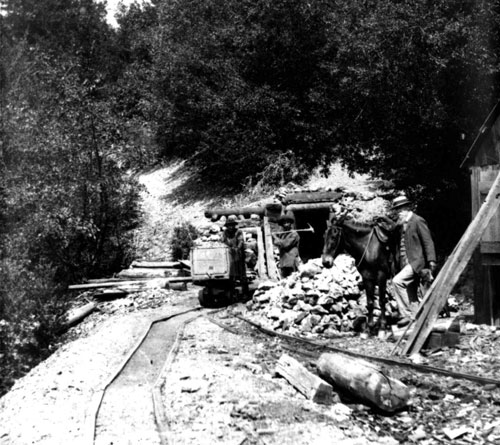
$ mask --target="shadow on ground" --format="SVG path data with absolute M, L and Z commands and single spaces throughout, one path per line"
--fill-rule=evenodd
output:
M 178 185 L 170 188 L 170 192 L 162 196 L 162 200 L 178 205 L 188 206 L 200 201 L 206 201 L 210 204 L 219 203 L 224 200 L 231 200 L 234 196 L 235 192 L 220 185 L 206 182 L 196 171 L 184 164 L 180 164 L 178 168 L 174 170 L 167 180 L 167 184 L 178 182 Z

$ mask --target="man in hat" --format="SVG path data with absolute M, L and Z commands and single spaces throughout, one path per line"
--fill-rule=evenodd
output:
M 238 229 L 238 218 L 234 215 L 229 215 L 224 225 L 225 229 L 221 237 L 222 242 L 230 248 L 231 257 L 230 272 L 231 277 L 236 280 L 241 280 L 244 294 L 248 292 L 248 284 L 246 279 L 245 258 L 245 248 L 244 235 L 242 230 Z
M 400 270 L 392 279 L 396 299 L 402 319 L 398 322 L 398 326 L 405 326 L 414 318 L 416 305 L 418 301 L 417 292 L 419 281 L 419 275 L 425 267 L 434 272 L 436 268 L 436 258 L 434 245 L 430 231 L 425 220 L 413 212 L 411 203 L 406 196 L 399 196 L 393 200 L 392 209 L 398 214 L 397 227 L 399 231 L 399 241 L 396 250 L 396 265 Z
M 279 221 L 283 228 L 283 233 L 277 234 L 273 234 L 273 240 L 275 245 L 279 248 L 280 260 L 280 269 L 282 278 L 287 277 L 297 270 L 300 263 L 299 248 L 300 236 L 292 227 L 295 221 L 293 216 L 289 214 L 286 214 L 281 217 Z

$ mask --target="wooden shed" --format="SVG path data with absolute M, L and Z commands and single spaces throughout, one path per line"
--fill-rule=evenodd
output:
M 474 309 L 476 322 L 500 326 L 500 212 L 498 209 L 484 232 L 474 256 Z M 470 169 L 472 218 L 475 217 L 494 181 L 500 172 L 500 102 L 498 102 L 486 119 L 461 165 L 462 167 L 466 166 Z

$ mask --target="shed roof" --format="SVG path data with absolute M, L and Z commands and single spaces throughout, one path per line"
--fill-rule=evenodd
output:
M 483 124 L 480 128 L 478 133 L 474 141 L 465 156 L 460 166 L 461 167 L 471 163 L 480 147 L 481 147 L 484 140 L 487 136 L 489 131 L 497 119 L 500 114 L 500 100 L 493 108 L 490 112 Z

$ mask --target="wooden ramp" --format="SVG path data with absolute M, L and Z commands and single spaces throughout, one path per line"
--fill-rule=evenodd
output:
M 476 216 L 470 224 L 423 299 L 418 309 L 414 328 L 403 347 L 401 353 L 410 355 L 419 352 L 428 337 L 437 318 L 446 303 L 449 295 L 472 256 L 485 230 L 500 204 L 500 173 L 494 181 L 486 198 Z

